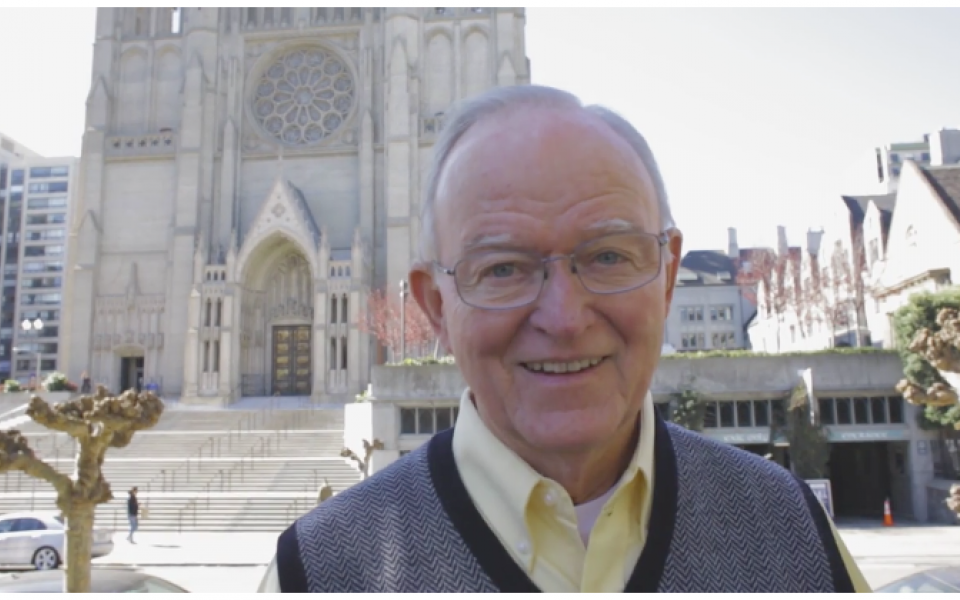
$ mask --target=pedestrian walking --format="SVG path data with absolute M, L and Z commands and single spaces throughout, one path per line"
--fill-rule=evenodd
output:
M 140 511 L 139 506 L 139 502 L 137 497 L 138 489 L 137 487 L 133 487 L 128 494 L 127 506 L 128 518 L 130 529 L 127 539 L 129 542 L 135 544 L 133 537 L 138 528 L 138 522 Z

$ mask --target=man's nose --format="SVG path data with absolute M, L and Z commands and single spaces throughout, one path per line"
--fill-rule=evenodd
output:
M 571 338 L 581 334 L 594 322 L 595 315 L 590 304 L 592 294 L 584 288 L 577 274 L 572 272 L 570 259 L 561 259 L 550 262 L 547 266 L 546 278 L 540 295 L 534 306 L 530 321 L 533 326 L 551 336 L 561 338 Z

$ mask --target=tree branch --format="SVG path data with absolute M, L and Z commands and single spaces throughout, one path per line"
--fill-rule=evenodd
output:
M 78 439 L 89 434 L 89 427 L 83 420 L 83 413 L 76 408 L 75 401 L 52 406 L 40 397 L 34 394 L 31 399 L 26 413 L 31 419 L 49 429 L 66 433 L 71 436 Z
M 18 470 L 32 477 L 44 480 L 51 484 L 60 496 L 69 495 L 72 489 L 72 481 L 68 476 L 57 471 L 53 467 L 36 457 L 34 451 L 30 448 L 26 438 L 19 430 L 0 431 L 0 472 Z

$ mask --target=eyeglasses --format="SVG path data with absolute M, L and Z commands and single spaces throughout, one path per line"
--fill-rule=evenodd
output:
M 549 275 L 548 263 L 569 258 L 571 273 L 576 274 L 584 288 L 593 293 L 605 295 L 628 292 L 648 284 L 659 276 L 663 260 L 663 248 L 669 241 L 667 234 L 625 233 L 606 235 L 579 245 L 571 254 L 545 257 L 537 253 L 512 250 L 488 250 L 465 255 L 451 269 L 434 262 L 438 270 L 454 277 L 457 290 L 464 303 L 476 308 L 488 310 L 501 310 L 517 308 L 531 304 L 537 300 Z

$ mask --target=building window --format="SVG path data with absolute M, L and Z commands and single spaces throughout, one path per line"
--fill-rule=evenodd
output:
M 65 208 L 67 205 L 67 201 L 66 197 L 58 196 L 57 197 L 39 198 L 29 198 L 27 204 L 27 208 L 31 210 L 39 210 L 59 208 Z
M 836 425 L 835 403 L 833 398 L 819 398 L 818 401 L 819 417 L 821 425 Z
M 690 306 L 688 307 L 681 307 L 681 321 L 686 322 L 703 322 L 703 308 L 698 306 Z
M 30 169 L 30 178 L 66 177 L 69 172 L 68 166 L 54 166 L 52 167 L 34 167 Z
M 735 403 L 728 401 L 727 402 L 718 402 L 719 423 L 719 427 L 724 428 L 736 428 L 736 420 Z
M 26 219 L 26 225 L 50 225 L 65 224 L 65 213 L 48 213 L 46 214 L 27 214 Z
M 423 407 L 415 408 L 400 408 L 400 435 L 430 435 L 451 428 L 455 423 L 459 413 L 459 407 L 441 407 L 437 408 Z
M 854 416 L 854 423 L 858 425 L 870 424 L 869 398 L 853 398 Z
M 710 308 L 710 317 L 711 321 L 733 321 L 733 306 L 729 305 L 725 305 L 723 306 L 714 306 Z
M 819 417 L 822 425 L 873 425 L 904 424 L 903 398 L 898 396 L 883 397 L 833 398 L 826 397 L 819 399 Z
M 888 407 L 890 418 L 890 424 L 904 424 L 904 415 L 903 400 L 902 396 L 892 396 L 887 398 Z
M 681 339 L 681 349 L 687 350 L 704 348 L 704 343 L 705 337 L 703 333 L 683 333 Z
M 28 188 L 29 193 L 47 193 L 66 192 L 68 188 L 68 183 L 65 181 L 59 181 L 55 182 L 49 182 L 31 183 Z
M 712 346 L 715 348 L 723 349 L 736 348 L 736 336 L 735 332 L 715 332 L 711 334 L 712 342 Z

